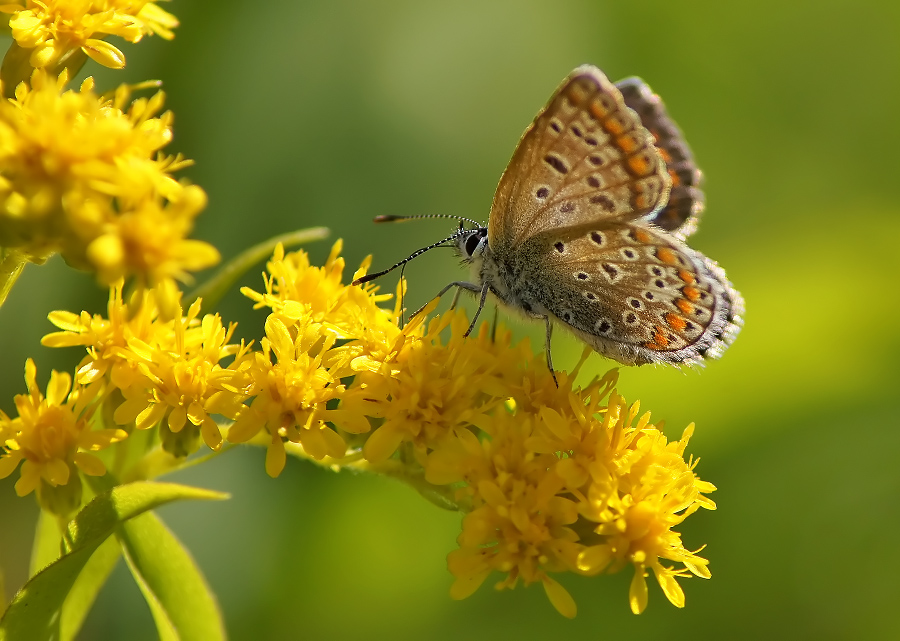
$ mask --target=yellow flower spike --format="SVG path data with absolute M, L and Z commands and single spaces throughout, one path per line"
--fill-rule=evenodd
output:
M 11 419 L 5 414 L 0 414 L 0 432 L 3 436 L 6 450 L 0 457 L 0 478 L 9 476 L 22 461 L 20 477 L 16 484 L 16 493 L 22 497 L 38 489 L 38 500 L 44 508 L 64 517 L 77 508 L 81 500 L 81 486 L 75 470 L 91 475 L 105 475 L 105 465 L 91 452 L 100 450 L 127 437 L 127 433 L 121 429 L 90 430 L 90 421 L 95 405 L 89 405 L 93 398 L 80 385 L 71 390 L 71 376 L 53 371 L 44 397 L 36 382 L 36 367 L 30 358 L 25 367 L 27 393 L 15 396 L 18 417 Z

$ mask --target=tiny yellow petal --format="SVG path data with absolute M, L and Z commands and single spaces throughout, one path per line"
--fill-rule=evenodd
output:
M 560 584 L 549 577 L 545 576 L 542 581 L 545 592 L 551 603 L 561 615 L 567 618 L 574 618 L 577 613 L 577 607 L 573 598 L 567 590 Z
M 119 49 L 104 41 L 96 39 L 87 39 L 81 49 L 92 59 L 100 64 L 109 68 L 116 69 L 124 68 L 125 64 L 125 56 Z

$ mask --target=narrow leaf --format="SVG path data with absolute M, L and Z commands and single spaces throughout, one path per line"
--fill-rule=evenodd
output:
M 130 519 L 163 504 L 182 499 L 225 499 L 225 494 L 169 483 L 137 482 L 116 487 L 98 496 L 86 505 L 69 524 L 63 540 L 66 553 L 36 574 L 21 588 L 0 619 L 0 641 L 7 639 L 25 639 L 37 641 L 59 637 L 58 631 L 61 609 L 74 583 L 96 549 L 115 531 L 116 527 Z
M 160 638 L 186 641 L 226 639 L 225 628 L 216 600 L 204 578 L 189 553 L 156 515 L 148 513 L 123 524 L 117 532 L 127 562 L 150 607 Z

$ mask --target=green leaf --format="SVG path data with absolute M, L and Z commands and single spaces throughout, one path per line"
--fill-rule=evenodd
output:
M 138 482 L 116 487 L 98 496 L 85 506 L 68 525 L 62 542 L 65 554 L 32 577 L 19 591 L 0 619 L 0 641 L 25 639 L 37 641 L 59 637 L 60 611 L 75 582 L 97 548 L 123 523 L 147 511 L 176 500 L 191 499 L 224 499 L 227 495 L 197 488 L 168 483 Z
M 32 576 L 60 557 L 60 524 L 57 517 L 44 510 L 40 510 L 30 562 L 30 575 Z
M 161 640 L 213 640 L 226 638 L 224 624 L 214 596 L 190 554 L 155 514 L 145 514 L 121 526 L 117 534 L 125 554 L 126 561 L 150 608 Z
M 116 565 L 122 552 L 115 537 L 108 537 L 94 552 L 76 579 L 63 604 L 62 615 L 60 622 L 60 641 L 69 641 L 75 638 L 79 631 L 98 594 Z

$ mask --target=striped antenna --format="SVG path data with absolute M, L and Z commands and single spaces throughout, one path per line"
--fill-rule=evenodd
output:
M 378 223 L 391 222 L 400 222 L 409 220 L 434 218 L 453 219 L 461 222 L 464 221 L 472 224 L 477 228 L 482 227 L 482 224 L 474 220 L 462 217 L 446 214 L 423 214 L 421 215 L 404 216 L 394 215 L 380 215 L 374 218 L 374 222 Z
M 431 245 L 417 250 L 408 257 L 385 270 L 360 277 L 353 281 L 351 285 L 360 285 L 378 278 L 387 274 L 397 268 L 404 266 L 413 259 L 430 250 L 438 247 L 451 246 L 446 244 L 457 239 L 463 235 L 471 231 L 464 228 L 462 221 L 474 222 L 464 218 L 457 218 L 460 222 L 460 227 L 455 233 L 448 237 Z M 425 218 L 434 217 L 447 218 L 451 217 L 435 214 L 433 215 L 411 216 L 407 217 L 393 216 L 380 216 L 375 219 L 375 222 L 386 222 L 401 221 L 416 218 Z

